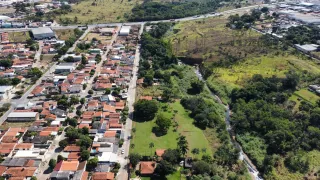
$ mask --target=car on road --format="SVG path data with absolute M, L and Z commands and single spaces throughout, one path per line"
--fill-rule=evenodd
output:
M 124 149 L 122 149 L 121 152 L 121 154 L 124 154 Z

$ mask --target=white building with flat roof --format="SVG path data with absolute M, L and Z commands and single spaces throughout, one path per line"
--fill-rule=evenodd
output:
M 130 32 L 131 26 L 122 26 L 120 32 L 119 31 L 119 36 L 128 36 Z
M 7 120 L 9 122 L 27 122 L 34 121 L 39 119 L 39 113 L 37 112 L 12 112 L 8 115 Z

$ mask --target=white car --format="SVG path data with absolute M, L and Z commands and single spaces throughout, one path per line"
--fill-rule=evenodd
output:
M 124 149 L 122 149 L 121 152 L 121 154 L 124 154 Z

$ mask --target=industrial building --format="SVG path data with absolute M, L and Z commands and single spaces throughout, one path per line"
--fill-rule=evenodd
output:
M 56 65 L 55 73 L 58 74 L 65 73 L 69 73 L 73 71 L 74 69 L 75 71 L 75 65 L 72 63 L 63 63 L 59 64 L 57 67 Z
M 32 29 L 33 38 L 37 40 L 46 39 L 48 39 L 55 38 L 55 34 L 52 30 L 51 28 L 47 27 L 40 27 L 38 28 Z
M 131 26 L 122 26 L 120 32 L 119 31 L 119 36 L 128 36 L 130 32 Z
M 9 122 L 27 122 L 34 121 L 39 119 L 39 113 L 37 112 L 12 112 L 8 115 L 7 120 Z

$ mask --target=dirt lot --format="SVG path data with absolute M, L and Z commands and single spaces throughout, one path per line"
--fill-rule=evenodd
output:
M 175 26 L 173 32 L 169 36 L 169 41 L 171 41 L 173 45 L 173 50 L 176 55 L 194 59 L 201 59 L 207 61 L 214 61 L 218 60 L 223 59 L 227 56 L 248 57 L 246 56 L 255 55 L 261 53 L 261 51 L 265 51 L 265 49 L 257 45 L 259 36 L 261 35 L 252 30 L 244 31 L 238 31 L 225 27 L 227 20 L 223 17 L 219 18 L 210 18 L 196 21 L 192 21 L 180 23 Z
M 7 129 L 11 127 L 11 128 L 15 128 L 22 127 L 20 128 L 29 127 L 34 123 L 32 122 L 18 122 L 20 123 L 16 122 L 18 123 L 8 122 L 4 122 L 0 127 L 1 130 Z
M 69 38 L 70 37 L 74 35 L 74 30 L 72 29 L 64 29 L 62 30 L 54 30 L 54 31 L 56 34 L 58 38 L 59 39 L 64 40 L 68 40 Z
M 30 35 L 29 32 L 8 32 L 9 36 L 9 41 L 12 42 L 26 42 L 26 40 L 30 39 Z
M 88 33 L 86 37 L 85 36 L 84 40 L 91 42 L 92 39 L 95 38 L 99 41 L 100 40 L 102 44 L 109 44 L 111 39 L 112 39 L 112 36 L 103 36 L 98 33 L 94 33 L 90 32 L 91 33 Z

